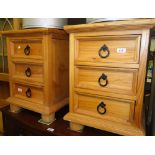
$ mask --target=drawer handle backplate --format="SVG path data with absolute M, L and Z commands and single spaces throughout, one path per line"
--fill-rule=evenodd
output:
M 102 115 L 106 113 L 106 104 L 102 101 L 97 107 L 97 112 Z
M 28 77 L 32 76 L 31 75 L 31 69 L 28 67 L 25 71 L 25 75 Z
M 29 99 L 32 95 L 31 90 L 29 87 L 26 92 L 26 95 Z
M 98 53 L 101 58 L 106 58 L 110 55 L 110 51 L 107 46 L 107 45 L 104 44 L 99 50 Z M 102 52 L 107 52 L 107 54 L 106 55 L 102 55 Z
M 27 45 L 24 50 L 25 55 L 29 55 L 30 53 L 30 47 L 31 46 Z
M 103 73 L 98 80 L 98 82 L 101 87 L 105 87 L 108 83 L 108 80 L 107 75 L 106 75 Z M 105 82 L 105 84 L 101 84 L 103 83 L 100 81 L 104 80 Z

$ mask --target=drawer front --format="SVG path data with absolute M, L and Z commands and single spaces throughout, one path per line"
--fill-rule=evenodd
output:
M 75 60 L 78 61 L 102 63 L 114 63 L 112 62 L 119 63 L 138 63 L 139 59 L 139 55 L 140 43 L 141 36 L 139 35 L 129 35 L 125 36 L 111 36 L 85 37 L 77 38 L 76 42 L 76 46 Z
M 75 87 L 93 90 L 96 91 L 103 91 L 103 94 L 105 91 L 110 92 L 121 94 L 136 95 L 137 76 L 137 70 L 135 69 L 130 69 L 112 68 L 94 68 L 82 67 L 78 66 L 80 67 L 75 67 Z
M 42 40 L 40 39 L 33 39 L 29 38 L 31 39 L 19 39 L 11 40 L 11 54 L 13 57 L 28 58 L 42 59 L 43 55 L 43 53 Z
M 43 92 L 43 88 L 41 88 L 25 85 L 16 83 L 14 84 L 13 93 L 14 97 L 15 97 L 25 100 L 29 101 L 34 103 L 43 104 L 43 98 L 44 100 Z
M 87 95 L 74 93 L 74 111 L 75 113 L 79 113 L 84 115 L 88 115 L 94 117 L 102 119 L 124 123 L 132 122 L 133 121 L 134 113 L 134 106 L 135 106 L 134 102 L 130 101 L 127 101 L 110 98 L 102 97 L 89 96 Z
M 13 77 L 13 78 L 26 80 L 30 81 L 39 82 L 43 83 L 43 66 L 41 65 L 30 64 L 14 63 L 13 66 L 14 64 L 13 71 L 14 69 L 13 73 L 16 73 L 12 75 Z

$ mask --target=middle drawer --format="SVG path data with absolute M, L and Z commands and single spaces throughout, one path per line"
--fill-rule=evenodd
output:
M 79 66 L 75 66 L 75 87 L 78 88 L 82 88 L 97 91 L 108 92 L 112 92 L 118 94 L 124 94 L 131 95 L 135 96 L 136 94 L 137 77 L 138 71 L 137 69 L 132 69 L 114 68 L 106 68 L 89 67 Z
M 11 76 L 16 79 L 27 80 L 30 82 L 36 82 L 43 83 L 43 65 L 41 64 L 30 64 L 18 63 L 14 62 L 13 64 L 14 68 L 13 66 L 13 73 L 15 73 Z

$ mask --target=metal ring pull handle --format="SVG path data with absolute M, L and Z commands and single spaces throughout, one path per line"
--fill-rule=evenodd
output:
M 32 76 L 31 75 L 31 69 L 28 67 L 25 71 L 25 75 L 28 77 Z
M 26 92 L 26 95 L 29 99 L 32 95 L 31 90 L 29 87 Z
M 106 75 L 103 73 L 98 80 L 98 82 L 101 87 L 105 87 L 108 83 L 108 80 L 107 75 Z M 100 81 L 104 80 L 105 82 L 105 84 L 101 84 L 103 83 Z
M 30 53 L 30 47 L 31 46 L 27 45 L 24 50 L 25 55 L 29 55 Z
M 107 46 L 107 45 L 104 44 L 100 49 L 98 52 L 99 56 L 102 58 L 106 58 L 110 55 L 110 51 Z M 104 56 L 103 57 L 102 52 L 106 52 L 108 53 Z
M 97 107 L 97 112 L 102 115 L 106 113 L 106 104 L 103 103 L 105 102 L 101 102 Z

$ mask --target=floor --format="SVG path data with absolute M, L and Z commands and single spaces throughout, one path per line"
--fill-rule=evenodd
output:
M 53 123 L 48 126 L 40 123 L 38 123 L 38 121 L 40 118 L 40 114 L 24 109 L 18 113 L 11 113 L 9 109 L 10 108 L 3 110 L 3 111 L 5 123 L 4 124 L 5 131 L 4 135 L 11 136 L 16 136 L 20 135 L 25 136 L 118 136 L 115 134 L 104 131 L 99 130 L 94 128 L 86 127 L 84 128 L 83 132 L 77 132 L 70 130 L 69 126 L 69 122 L 63 120 L 64 115 L 68 112 L 69 108 L 70 107 L 66 106 L 60 110 L 55 114 L 56 118 L 56 119 Z M 50 130 L 48 129 L 52 129 L 52 131 Z

